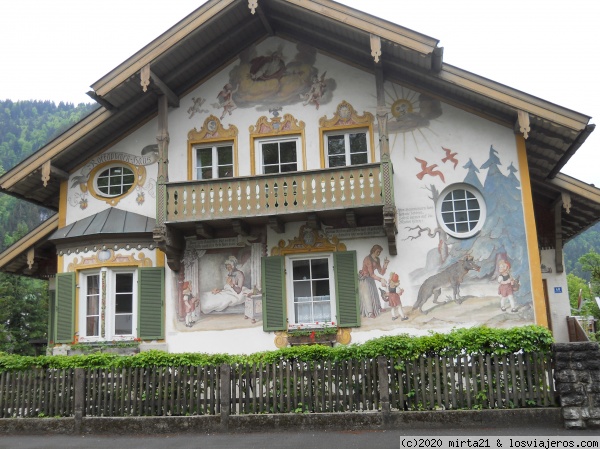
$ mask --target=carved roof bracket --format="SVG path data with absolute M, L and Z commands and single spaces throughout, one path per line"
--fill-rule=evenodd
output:
M 177 108 L 179 107 L 179 98 L 156 74 L 152 72 L 150 68 L 150 64 L 148 64 L 142 68 L 140 72 L 140 83 L 142 87 L 143 92 L 146 92 L 151 83 L 164 95 L 168 98 L 169 106 Z
M 51 164 L 51 160 L 48 160 L 42 165 L 41 170 L 41 179 L 43 183 L 44 187 L 46 187 L 50 179 L 51 174 L 55 175 L 59 179 L 65 180 L 69 179 L 69 175 L 67 172 L 52 166 Z
M 373 57 L 376 64 L 380 62 L 380 58 L 382 54 L 381 47 L 381 41 L 380 37 L 372 34 L 371 33 L 370 38 L 371 54 Z
M 165 253 L 168 265 L 170 269 L 176 272 L 180 270 L 184 252 L 185 244 L 184 238 L 182 236 L 179 232 L 164 225 L 158 226 L 153 230 L 153 238 L 159 249 Z
M 526 141 L 531 130 L 530 125 L 530 118 L 528 113 L 519 109 L 517 112 L 517 121 L 515 124 L 515 132 L 521 133 Z

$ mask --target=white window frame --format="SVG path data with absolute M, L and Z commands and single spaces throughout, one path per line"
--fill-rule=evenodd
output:
M 114 198 L 119 197 L 125 195 L 131 191 L 136 185 L 136 173 L 132 168 L 127 165 L 123 164 L 111 164 L 104 167 L 94 175 L 94 189 L 97 194 L 98 195 L 105 198 Z M 101 188 L 98 184 L 98 181 L 103 172 L 109 171 L 118 168 L 125 169 L 130 171 L 133 178 L 131 185 L 129 185 L 127 189 L 123 189 L 126 184 L 122 183 L 118 185 L 121 189 L 121 193 L 113 194 L 102 192 Z M 108 188 L 110 189 L 110 183 Z M 121 179 L 123 176 L 121 174 Z
M 99 270 L 83 272 L 80 277 L 83 282 L 79 284 L 83 287 L 80 289 L 81 307 L 80 307 L 82 316 L 80 322 L 80 337 L 84 332 L 86 338 L 97 340 L 101 338 L 102 320 L 102 276 Z M 88 316 L 96 316 L 88 314 L 88 278 L 94 276 L 98 276 L 98 335 L 87 336 L 87 320 Z
M 104 267 L 94 270 L 83 270 L 78 273 L 79 301 L 79 341 L 84 342 L 111 341 L 132 340 L 138 336 L 138 272 L 137 268 L 128 267 L 118 268 L 109 268 Z M 116 285 L 116 274 L 132 274 L 132 334 L 117 334 L 115 331 L 116 319 L 116 297 L 115 293 Z M 100 307 L 99 332 L 97 336 L 87 336 L 86 317 L 87 319 L 87 276 L 98 275 L 99 279 L 99 297 Z M 106 284 L 105 283 L 106 294 L 105 311 L 102 310 L 102 299 L 104 296 L 102 281 L 103 272 L 105 274 Z M 104 324 L 104 338 L 101 331 Z M 104 316 L 104 323 L 101 317 Z
M 342 128 L 340 129 L 328 131 L 323 133 L 324 147 L 324 153 L 326 167 L 330 168 L 329 151 L 329 137 L 331 136 L 344 135 L 345 157 L 345 166 L 362 165 L 360 164 L 351 164 L 350 139 L 350 135 L 353 134 L 365 133 L 367 163 L 373 162 L 371 159 L 370 136 L 368 128 L 352 128 L 346 129 Z
M 487 213 L 486 204 L 482 195 L 474 186 L 464 183 L 456 183 L 445 188 L 440 194 L 436 202 L 436 215 L 438 222 L 445 232 L 454 237 L 459 239 L 463 239 L 472 237 L 481 231 L 485 223 Z M 477 223 L 467 231 L 457 231 L 448 226 L 447 213 L 443 211 L 444 204 L 453 203 L 461 200 L 453 200 L 447 197 L 455 191 L 465 191 L 472 195 L 478 202 L 479 208 L 464 210 L 454 210 L 454 220 L 450 223 L 469 223 L 469 227 L 473 220 L 470 216 L 465 220 L 460 219 L 456 221 L 456 212 L 470 214 L 471 211 L 479 211 L 479 217 Z
M 232 161 L 231 166 L 231 177 L 233 177 L 235 164 L 234 142 L 225 141 L 221 142 L 210 144 L 203 145 L 193 145 L 193 163 L 194 165 L 193 170 L 194 176 L 196 180 L 209 179 L 219 179 L 219 167 L 228 166 L 224 164 L 219 164 L 218 157 L 218 153 L 217 149 L 220 147 L 230 147 L 231 151 L 231 157 Z M 198 151 L 204 149 L 208 149 L 208 148 L 212 149 L 212 173 L 218 175 L 211 178 L 202 178 L 201 174 L 199 171 L 201 167 L 198 166 Z
M 285 260 L 286 276 L 286 296 L 288 315 L 288 329 L 317 328 L 332 326 L 332 322 L 337 323 L 337 301 L 334 262 L 333 253 L 304 253 L 302 254 L 292 255 L 286 256 Z M 330 312 L 331 320 L 324 322 L 298 322 L 295 311 L 294 296 L 293 262 L 303 260 L 311 260 L 314 259 L 327 259 L 328 263 L 330 298 Z
M 265 174 L 263 162 L 263 144 L 276 143 L 295 142 L 296 152 L 296 171 L 281 172 L 281 160 L 280 163 L 280 168 L 279 173 L 282 174 L 299 172 L 303 170 L 302 161 L 302 144 L 300 135 L 287 135 L 270 138 L 261 138 L 255 140 L 255 166 L 257 169 L 257 174 Z

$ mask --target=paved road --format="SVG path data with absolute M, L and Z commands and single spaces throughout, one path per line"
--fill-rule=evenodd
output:
M 309 448 L 314 449 L 384 449 L 391 448 L 398 449 L 400 436 L 484 436 L 578 436 L 600 440 L 600 429 L 575 431 L 541 425 L 537 427 L 506 429 L 493 428 L 469 429 L 452 428 L 444 429 L 385 430 L 315 432 L 311 431 L 238 434 L 207 434 L 107 436 L 90 435 L 82 436 L 43 435 L 29 436 L 0 436 L 0 449 L 158 449 L 210 449 L 214 448 L 235 449 L 262 449 L 266 448 L 289 449 Z

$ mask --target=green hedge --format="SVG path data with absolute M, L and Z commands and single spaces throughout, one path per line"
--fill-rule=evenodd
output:
M 291 347 L 273 351 L 262 352 L 246 355 L 191 353 L 176 354 L 159 351 L 149 351 L 130 356 L 123 356 L 98 352 L 90 355 L 60 356 L 22 356 L 0 353 L 0 372 L 10 370 L 25 370 L 33 367 L 62 369 L 67 368 L 143 367 L 148 366 L 186 366 L 231 364 L 240 363 L 269 363 L 292 359 L 304 361 L 373 358 L 380 356 L 410 360 L 424 356 L 441 355 L 449 356 L 461 354 L 504 354 L 522 352 L 549 352 L 554 339 L 548 329 L 534 325 L 505 329 L 478 327 L 452 330 L 448 333 L 431 333 L 425 336 L 416 337 L 405 334 L 381 337 L 359 344 L 331 347 L 319 345 Z

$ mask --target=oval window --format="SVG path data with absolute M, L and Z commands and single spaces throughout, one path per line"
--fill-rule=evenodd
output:
M 97 192 L 103 196 L 110 197 L 114 197 L 122 195 L 128 192 L 135 182 L 135 176 L 133 172 L 130 168 L 123 166 L 112 166 L 100 172 L 96 178 L 96 184 Z
M 439 223 L 449 235 L 458 238 L 467 238 L 472 236 L 479 232 L 483 226 L 486 214 L 486 207 L 482 196 L 479 191 L 472 186 L 467 184 L 456 184 L 450 186 L 441 193 L 436 204 L 436 212 Z

